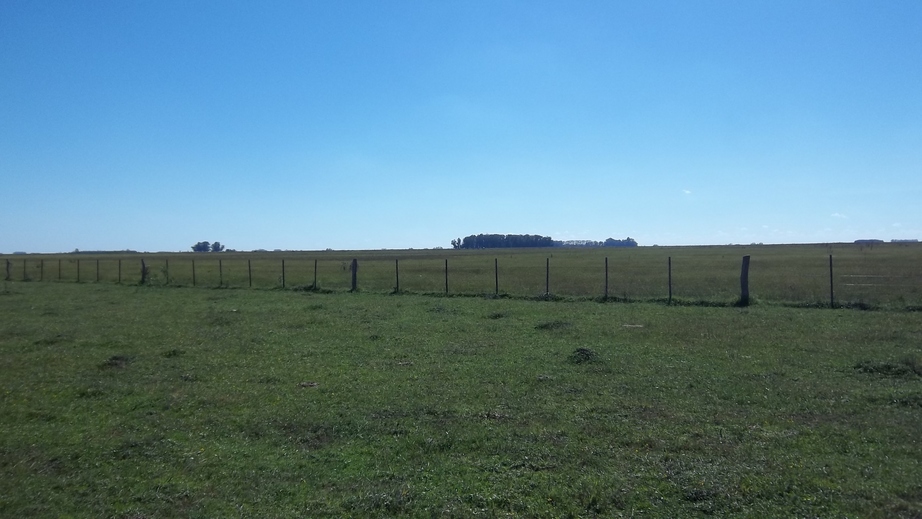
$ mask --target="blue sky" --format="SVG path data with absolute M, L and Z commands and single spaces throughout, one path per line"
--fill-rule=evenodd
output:
M 530 233 L 565 239 L 635 238 L 641 245 L 828 242 L 922 237 L 922 3 L 917 0 L 869 1 L 502 1 L 234 1 L 104 0 L 82 1 L 4 0 L 0 5 L 0 251 L 185 250 L 198 241 L 219 241 L 234 249 L 356 249 L 450 247 L 450 239 L 478 233 Z

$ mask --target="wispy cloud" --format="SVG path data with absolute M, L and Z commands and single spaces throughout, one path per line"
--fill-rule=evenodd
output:
M 692 192 L 692 191 L 687 189 L 683 189 L 683 193 L 686 195 L 690 195 Z
M 843 219 L 847 219 L 848 217 L 845 215 L 837 212 L 832 214 L 831 217 Z

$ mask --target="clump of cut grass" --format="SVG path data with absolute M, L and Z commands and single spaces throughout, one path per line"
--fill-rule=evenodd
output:
M 110 368 L 121 369 L 127 367 L 130 362 L 132 361 L 131 357 L 122 355 L 115 355 L 110 357 L 99 365 L 100 369 L 106 369 Z
M 543 322 L 538 324 L 535 328 L 539 330 L 556 330 L 566 328 L 572 325 L 569 321 L 556 320 Z
M 883 376 L 894 377 L 909 377 L 922 376 L 922 358 L 918 355 L 905 356 L 900 362 L 876 362 L 868 360 L 862 361 L 854 365 L 854 369 L 861 373 L 875 374 Z
M 586 348 L 578 348 L 572 352 L 569 357 L 569 361 L 574 364 L 596 363 L 601 361 L 599 355 L 593 350 Z

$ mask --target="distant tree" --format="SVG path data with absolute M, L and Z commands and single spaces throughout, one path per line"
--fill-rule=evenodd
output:
M 212 243 L 211 248 L 211 252 L 220 252 L 224 251 L 225 247 L 225 246 L 216 241 L 216 242 Z
M 461 247 L 462 242 L 461 238 L 458 238 L 451 241 L 451 246 L 452 244 L 453 249 L 460 249 Z
M 192 246 L 192 250 L 195 252 L 209 252 L 211 249 L 211 244 L 207 241 L 202 241 L 204 242 L 199 242 Z

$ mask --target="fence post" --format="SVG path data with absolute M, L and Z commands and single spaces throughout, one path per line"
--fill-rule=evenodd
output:
M 141 279 L 140 284 L 143 285 L 147 283 L 149 272 L 149 268 L 145 263 L 144 259 L 141 259 Z M 79 260 L 78 262 L 78 279 L 79 277 Z
M 26 259 L 23 259 L 23 279 L 24 281 L 28 280 L 27 267 L 27 263 Z
M 671 259 L 671 255 L 668 259 L 668 304 L 672 304 L 672 278 Z
M 317 290 L 317 269 L 318 261 L 319 260 L 315 259 L 314 264 L 314 271 L 313 288 Z
M 169 285 L 170 281 L 169 264 L 169 260 L 167 257 L 165 260 L 165 271 L 166 279 L 165 284 Z
M 248 284 L 249 288 L 252 288 L 252 277 L 251 264 L 251 260 L 249 259 L 247 260 L 248 272 Z
M 122 265 L 122 261 L 120 258 L 118 261 L 118 271 L 117 284 L 120 284 L 121 282 Z
M 546 285 L 545 298 L 547 298 L 550 296 L 549 285 L 549 258 L 546 258 Z
M 748 255 L 743 256 L 742 262 L 740 282 L 741 284 L 741 293 L 739 302 L 739 306 L 749 306 L 749 274 L 750 256 Z
M 59 259 L 58 262 L 58 280 L 60 283 L 61 279 L 62 265 L 62 260 Z
M 281 261 L 282 272 L 281 276 L 282 286 L 283 290 L 286 286 L 285 271 L 285 261 L 283 258 Z
M 40 282 L 43 281 L 44 273 L 44 259 L 41 259 L 40 262 Z
M 196 285 L 196 276 L 195 263 L 194 259 L 191 260 L 192 266 L 192 279 L 193 287 L 197 286 Z
M 78 259 L 76 260 L 77 272 L 77 283 L 80 283 L 80 260 Z M 143 259 L 142 261 L 142 266 L 143 264 Z
M 395 259 L 395 276 L 396 282 L 395 289 L 395 293 L 399 293 L 399 259 Z
M 609 276 L 608 261 L 608 257 L 605 257 L 605 278 L 604 299 L 606 300 L 608 299 L 609 287 Z
M 445 259 L 445 294 L 448 295 L 449 293 L 448 269 L 448 259 Z
M 496 257 L 494 260 L 495 283 L 495 295 L 498 295 L 498 290 L 499 286 L 498 281 L 498 260 Z
M 834 294 L 834 288 L 833 265 L 833 257 L 831 253 L 829 256 L 829 272 L 830 294 L 830 307 L 835 309 Z
M 223 287 L 223 263 L 221 259 L 219 259 L 219 287 Z
M 353 292 L 357 291 L 357 259 L 353 258 L 350 269 L 351 271 L 351 291 Z
M 99 264 L 99 259 L 96 259 L 96 283 L 100 282 L 99 281 L 99 271 L 100 273 Z

